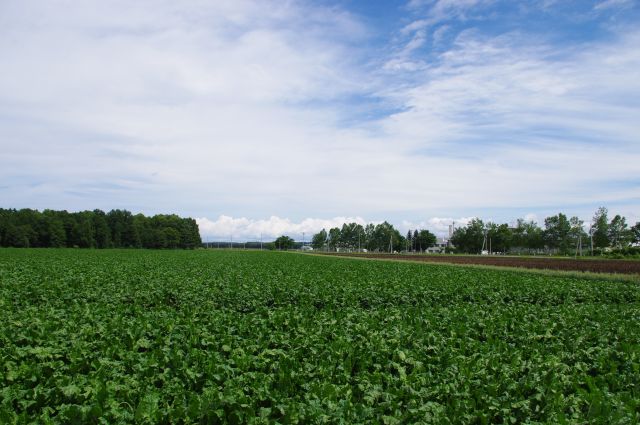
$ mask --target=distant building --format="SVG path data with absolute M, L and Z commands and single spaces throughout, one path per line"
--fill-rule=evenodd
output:
M 436 243 L 434 246 L 427 248 L 425 252 L 430 253 L 444 253 L 446 248 L 449 246 L 449 240 L 444 238 L 437 238 Z

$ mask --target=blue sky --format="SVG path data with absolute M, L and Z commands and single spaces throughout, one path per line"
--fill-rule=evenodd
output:
M 523 216 L 539 221 L 560 211 L 588 220 L 601 204 L 635 222 L 640 220 L 640 2 L 632 0 L 551 0 L 271 1 L 267 0 L 201 1 L 6 1 L 0 3 L 0 201 L 2 207 L 75 210 L 124 208 L 149 214 L 174 212 L 198 218 L 204 237 L 254 238 L 261 233 L 267 235 L 311 233 L 346 220 L 362 222 L 388 220 L 404 229 L 419 226 L 441 233 L 452 220 L 463 223 L 471 217 L 510 223 Z

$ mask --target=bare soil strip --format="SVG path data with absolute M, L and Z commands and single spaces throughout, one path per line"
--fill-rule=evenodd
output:
M 327 255 L 342 256 L 364 258 L 372 258 L 406 260 L 420 262 L 482 265 L 504 267 L 518 267 L 522 268 L 603 273 L 640 274 L 640 261 L 634 260 L 588 259 L 569 259 L 561 258 L 494 256 L 467 256 L 403 254 L 343 253 L 321 253 Z

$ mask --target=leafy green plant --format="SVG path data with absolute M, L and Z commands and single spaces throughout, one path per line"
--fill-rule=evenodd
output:
M 441 265 L 364 261 L 273 252 L 26 250 L 0 250 L 0 423 L 448 423 L 633 423 L 640 420 L 640 287 L 631 283 Z

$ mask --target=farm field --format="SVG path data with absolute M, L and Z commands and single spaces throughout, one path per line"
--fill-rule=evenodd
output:
M 422 254 L 395 254 L 373 253 L 327 253 L 317 252 L 316 254 L 339 256 L 349 256 L 363 258 L 391 259 L 435 263 L 443 263 L 469 265 L 485 265 L 503 267 L 516 267 L 521 268 L 604 273 L 633 274 L 640 274 L 640 261 L 636 260 L 598 259 L 588 258 L 584 259 L 541 257 L 495 256 L 466 255 Z
M 442 264 L 366 261 L 278 252 L 2 249 L 0 259 L 0 423 L 455 423 L 581 423 L 628 424 L 640 422 L 640 288 L 636 283 L 539 275 L 523 271 L 464 268 Z

